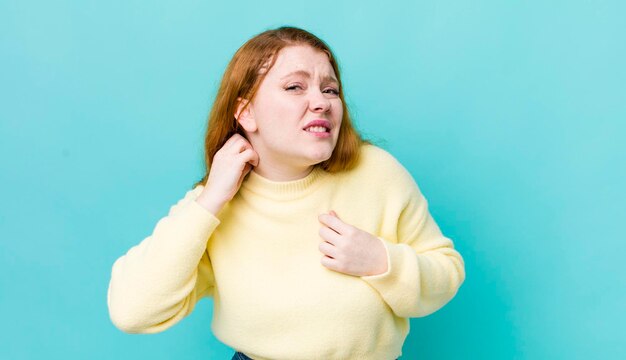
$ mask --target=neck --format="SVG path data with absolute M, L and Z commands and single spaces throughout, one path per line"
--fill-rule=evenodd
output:
M 313 169 L 313 166 L 303 167 L 296 167 L 285 165 L 279 165 L 260 161 L 257 167 L 253 168 L 253 171 L 259 175 L 269 180 L 278 182 L 291 181 L 301 179 L 310 174 Z

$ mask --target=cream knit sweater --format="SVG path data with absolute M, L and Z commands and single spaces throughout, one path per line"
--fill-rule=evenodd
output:
M 251 171 L 235 197 L 215 216 L 195 201 L 204 187 L 198 186 L 189 192 L 156 224 L 153 233 L 114 262 L 108 292 L 108 305 L 112 322 L 121 330 L 130 333 L 154 333 L 164 331 L 191 313 L 198 299 L 210 296 L 214 297 L 214 312 L 211 327 L 216 337 L 224 343 L 256 360 L 367 359 L 395 359 L 401 355 L 403 343 L 409 331 L 409 317 L 423 317 L 436 311 L 452 299 L 465 279 L 464 262 L 450 239 L 444 236 L 428 211 L 427 201 L 408 171 L 388 152 L 373 145 L 364 145 L 358 166 L 350 171 L 332 175 L 316 167 L 306 178 L 287 182 L 273 182 Z M 331 271 L 320 263 L 321 258 L 318 214 L 334 210 L 343 221 L 378 237 L 386 247 L 389 267 L 385 274 L 358 277 Z

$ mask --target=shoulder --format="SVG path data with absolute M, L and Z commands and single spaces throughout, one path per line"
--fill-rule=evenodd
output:
M 376 145 L 372 144 L 362 144 L 360 150 L 360 160 L 364 162 L 370 162 L 368 163 L 376 162 L 387 163 L 394 162 L 398 162 L 396 158 L 390 153 L 386 150 Z
M 388 151 L 378 146 L 371 144 L 364 144 L 361 148 L 360 158 L 357 167 L 360 171 L 371 174 L 373 176 L 393 179 L 398 177 L 405 178 L 411 176 L 407 169 L 399 162 L 397 158 Z
M 417 190 L 417 184 L 408 170 L 399 161 L 399 160 L 388 151 L 378 146 L 371 144 L 365 144 L 361 146 L 361 150 L 357 164 L 353 170 L 349 171 L 346 175 L 350 183 L 358 183 L 365 187 L 369 187 L 373 191 L 388 193 L 396 191 L 404 192 L 410 189 Z

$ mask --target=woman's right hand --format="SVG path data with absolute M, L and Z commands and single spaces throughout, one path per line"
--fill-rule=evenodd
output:
M 251 171 L 253 166 L 258 166 L 259 156 L 248 141 L 241 135 L 237 133 L 228 139 L 224 145 L 215 154 L 211 165 L 208 178 L 204 188 L 197 201 L 215 215 L 220 211 L 223 206 L 233 198 L 239 189 L 245 176 Z

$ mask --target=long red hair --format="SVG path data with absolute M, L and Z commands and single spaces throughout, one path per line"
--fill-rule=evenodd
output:
M 237 98 L 250 99 L 245 106 L 250 104 L 269 69 L 274 65 L 278 52 L 285 47 L 296 45 L 308 45 L 326 54 L 339 82 L 339 96 L 342 101 L 343 115 L 337 143 L 332 155 L 329 159 L 316 165 L 330 173 L 348 170 L 354 167 L 358 161 L 361 145 L 371 142 L 362 138 L 353 126 L 345 101 L 338 64 L 335 57 L 327 44 L 316 36 L 300 28 L 284 26 L 279 28 L 265 31 L 248 40 L 245 44 L 238 49 L 226 68 L 217 94 L 208 118 L 208 123 L 205 139 L 205 161 L 206 171 L 202 179 L 195 183 L 193 187 L 205 184 L 208 178 L 212 160 L 216 153 L 233 134 L 238 133 L 245 137 L 243 130 L 234 116 L 237 106 Z

